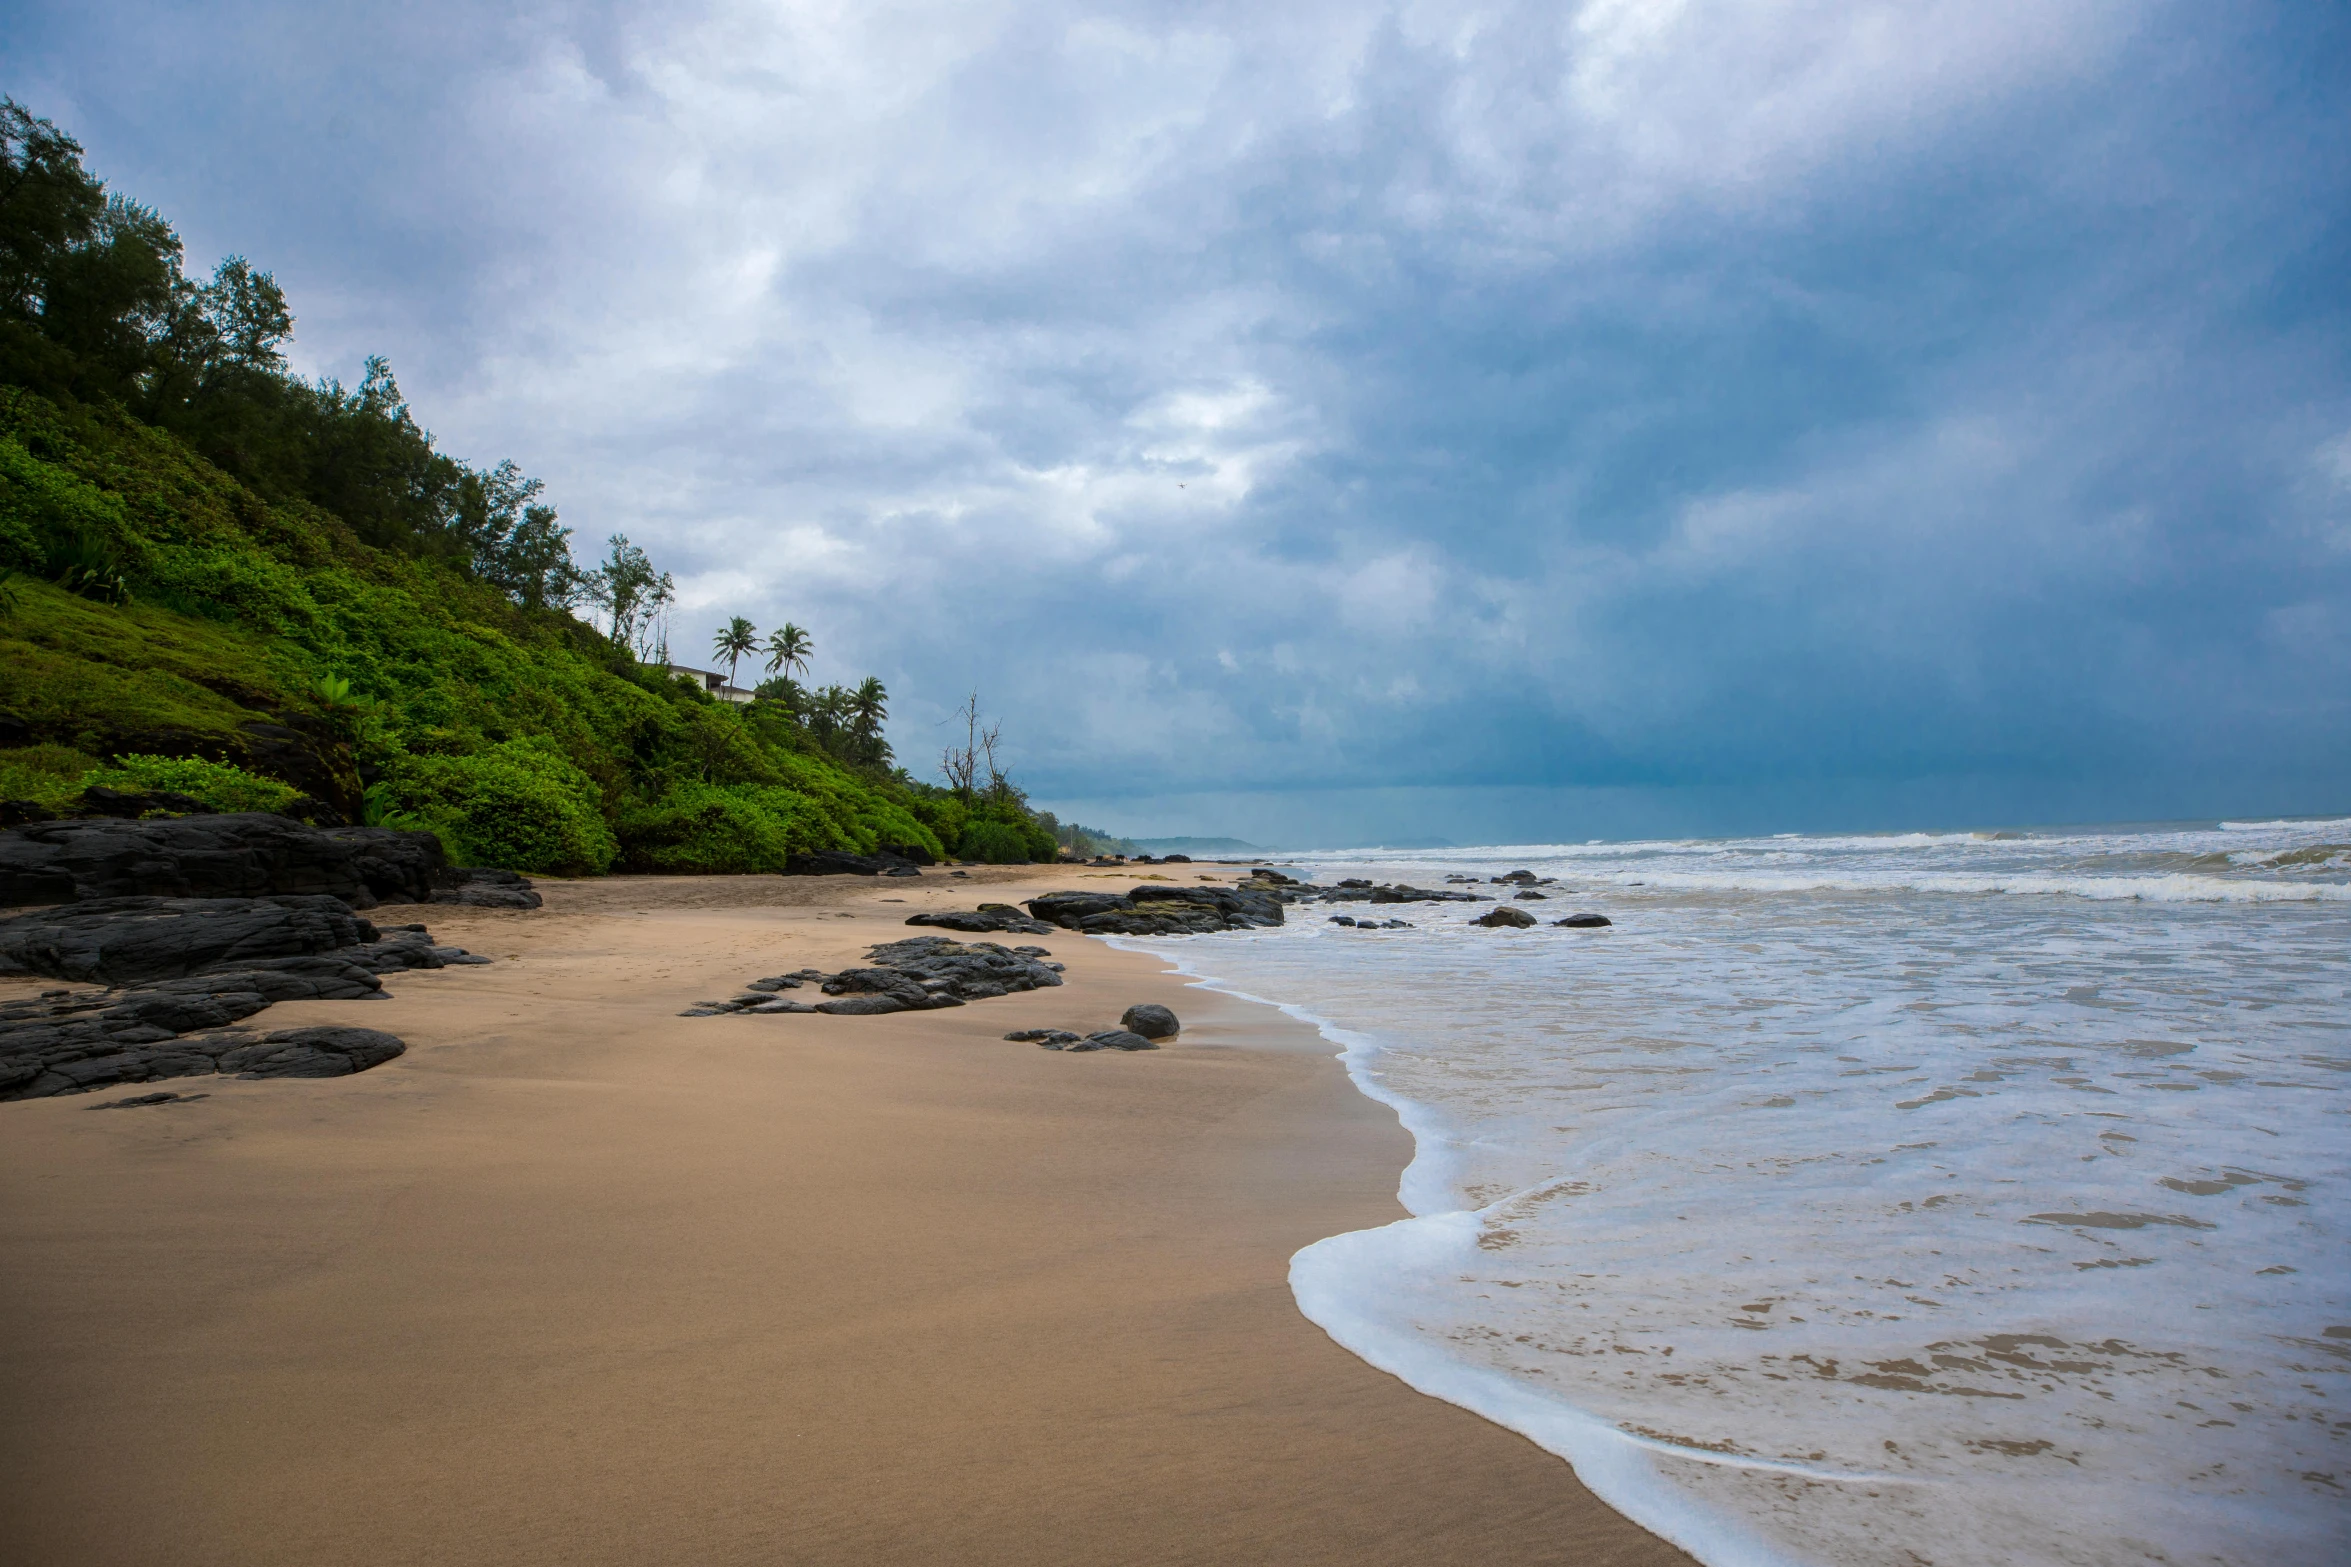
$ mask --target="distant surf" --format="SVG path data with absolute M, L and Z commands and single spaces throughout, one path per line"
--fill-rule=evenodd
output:
M 1320 880 L 1533 872 L 1552 880 L 1520 906 L 1547 919 L 1591 907 L 1617 921 L 1605 931 L 1477 929 L 1478 905 L 1410 905 L 1411 930 L 1338 928 L 1305 907 L 1283 931 L 1139 942 L 1220 988 L 1271 1000 L 1324 1028 L 1364 1091 L 1396 1107 L 1419 1147 L 1399 1192 L 1413 1219 L 1309 1246 L 1292 1263 L 1300 1307 L 1340 1342 L 1425 1391 L 1474 1409 L 1561 1454 L 1612 1505 L 1715 1564 L 2333 1562 L 2351 1521 L 2351 1247 L 2343 1204 L 2351 1186 L 2351 818 L 2150 828 L 1551 845 L 1301 860 Z

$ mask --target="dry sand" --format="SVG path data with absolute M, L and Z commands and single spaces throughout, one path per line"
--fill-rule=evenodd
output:
M 1206 1563 L 1663 1563 L 1689 1560 L 1596 1502 L 1561 1462 L 1467 1412 L 1421 1396 L 1341 1350 L 1298 1314 L 1285 1282 L 1289 1254 L 1316 1238 L 1401 1217 L 1392 1192 L 1410 1146 L 1389 1112 L 1356 1094 L 1320 1039 L 1272 1011 L 1184 987 L 1156 961 L 1073 936 L 1037 938 L 1069 966 L 1065 988 L 919 1015 L 678 1018 L 681 1007 L 763 973 L 844 965 L 920 905 L 960 906 L 1048 886 L 1124 886 L 1064 870 L 886 882 L 742 878 L 549 884 L 542 912 L 411 911 L 497 964 L 390 978 L 391 1001 L 279 1006 L 262 1023 L 360 1022 L 407 1038 L 404 1058 L 341 1081 L 177 1082 L 201 1102 L 93 1111 L 120 1091 L 0 1107 L 0 1561 L 25 1564 L 261 1564 Z M 1163 1000 L 1186 1020 L 1182 1041 L 1152 1054 L 1061 1055 L 999 1038 L 1021 1025 L 1106 1026 L 1135 1000 Z

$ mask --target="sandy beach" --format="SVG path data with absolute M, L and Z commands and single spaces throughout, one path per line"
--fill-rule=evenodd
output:
M 27 1564 L 1483 1562 L 1659 1563 L 1689 1560 L 1596 1502 L 1558 1459 L 1355 1360 L 1298 1314 L 1284 1279 L 1289 1254 L 1317 1238 L 1402 1217 L 1392 1192 L 1410 1143 L 1389 1112 L 1354 1092 L 1322 1039 L 1271 1010 L 1186 988 L 1157 961 L 1072 935 L 1036 939 L 1068 966 L 1066 986 L 942 1011 L 878 1017 L 676 1015 L 757 975 L 850 963 L 914 911 L 1067 886 L 1121 890 L 1134 876 L 1021 868 L 907 880 L 722 878 L 546 883 L 544 910 L 388 909 L 497 962 L 388 979 L 391 1001 L 280 1005 L 265 1023 L 359 1022 L 406 1038 L 405 1057 L 336 1081 L 174 1082 L 198 1102 L 97 1111 L 115 1092 L 0 1105 L 0 1555 Z M 1182 1039 L 1155 1053 L 1064 1055 L 1000 1039 L 1019 1026 L 1106 1027 L 1133 1001 L 1163 1001 L 1185 1020 Z

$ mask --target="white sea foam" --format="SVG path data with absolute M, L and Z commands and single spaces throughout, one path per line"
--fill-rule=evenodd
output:
M 1559 846 L 1421 853 L 1333 874 L 1528 869 L 1552 878 L 1539 914 L 1596 905 L 1619 922 L 1599 932 L 1479 930 L 1458 903 L 1395 908 L 1416 928 L 1366 935 L 1301 908 L 1281 932 L 1138 944 L 1322 1026 L 1365 1091 L 1396 1107 L 1418 1148 L 1399 1189 L 1411 1220 L 1309 1246 L 1292 1264 L 1300 1307 L 1340 1342 L 1423 1390 L 1477 1410 L 1561 1454 L 1612 1505 L 1720 1567 L 1779 1562 L 2329 1562 L 2351 1522 L 2344 1381 L 2351 1371 L 2346 1090 L 2351 1080 L 2351 923 L 2338 822 L 2149 830 Z

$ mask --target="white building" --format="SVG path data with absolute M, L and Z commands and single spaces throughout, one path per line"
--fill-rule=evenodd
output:
M 694 681 L 712 696 L 734 704 L 747 704 L 754 700 L 755 694 L 752 690 L 728 684 L 724 676 L 718 673 L 668 663 L 665 667 L 674 676 Z

